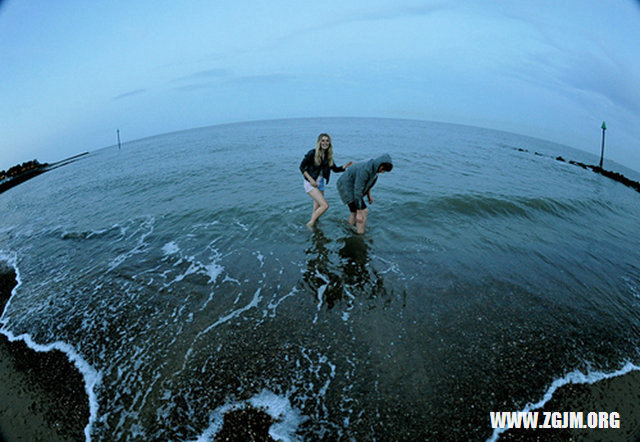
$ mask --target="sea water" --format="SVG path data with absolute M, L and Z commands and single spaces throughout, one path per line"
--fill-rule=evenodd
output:
M 595 164 L 597 157 L 546 141 L 486 129 L 406 120 L 362 119 L 304 119 L 258 122 L 210 127 L 158 136 L 98 150 L 76 162 L 37 177 L 0 195 L 0 254 L 18 271 L 19 281 L 1 319 L 2 333 L 40 350 L 61 348 L 84 374 L 92 413 L 85 432 L 90 440 L 213 440 L 228 409 L 251 406 L 263 409 L 276 419 L 270 435 L 281 440 L 351 439 L 358 440 L 480 440 L 500 436 L 490 428 L 489 411 L 522 409 L 545 400 L 562 382 L 592 381 L 639 369 L 640 281 L 640 194 L 612 180 L 558 160 L 556 156 Z M 348 213 L 334 187 L 339 175 L 333 173 L 325 194 L 330 207 L 312 231 L 305 226 L 313 208 L 297 166 L 322 131 L 332 134 L 336 164 L 359 162 L 388 152 L 395 162 L 393 172 L 380 176 L 374 189 L 367 230 L 361 237 L 347 224 Z

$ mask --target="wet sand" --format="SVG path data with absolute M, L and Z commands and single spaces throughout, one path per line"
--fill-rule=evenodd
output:
M 229 441 L 253 441 L 276 442 L 269 434 L 269 428 L 274 422 L 273 418 L 263 411 L 249 406 L 244 409 L 236 410 L 233 409 L 225 413 L 223 426 L 217 434 L 215 438 L 216 442 Z
M 17 441 L 85 441 L 84 429 L 89 420 L 89 406 L 82 375 L 61 351 L 37 352 L 27 347 L 22 341 L 10 342 L 4 335 L 0 335 L 0 441 L 10 442 Z M 16 283 L 14 270 L 4 267 L 0 264 L 0 312 L 6 304 Z
M 551 399 L 541 409 L 537 409 L 542 420 L 542 411 L 555 412 L 583 411 L 584 418 L 583 423 L 587 426 L 587 413 L 593 411 L 619 412 L 620 418 L 620 429 L 547 429 L 508 431 L 500 435 L 499 441 L 623 441 L 627 442 L 640 441 L 640 372 L 634 371 L 625 375 L 600 381 L 593 384 L 568 384 L 561 387 L 556 391 Z
M 35 441 L 57 442 L 64 441 L 85 441 L 84 429 L 89 421 L 89 406 L 82 376 L 65 354 L 57 350 L 49 352 L 36 352 L 21 341 L 11 343 L 6 336 L 0 334 L 0 442 Z M 268 431 L 273 419 L 263 411 L 248 407 L 244 410 L 230 410 L 225 416 L 223 427 L 215 440 L 227 441 L 244 440 L 271 441 Z M 16 276 L 13 270 L 0 264 L 0 310 L 2 312 L 16 284 Z
M 89 419 L 89 407 L 82 376 L 75 367 L 61 351 L 41 353 L 28 348 L 23 342 L 9 342 L 5 335 L 0 335 L 0 441 L 85 441 L 84 429 Z M 560 387 L 540 411 L 583 411 L 585 416 L 590 411 L 617 411 L 620 415 L 620 429 L 565 429 L 513 430 L 501 433 L 499 441 L 599 441 L 640 441 L 640 372 L 635 371 L 625 375 L 591 384 L 570 384 Z M 268 429 L 272 421 L 266 413 L 252 409 L 242 411 L 232 410 L 226 414 L 223 428 L 217 436 L 217 440 L 234 440 L 240 434 L 252 440 L 269 440 Z M 0 311 L 4 308 L 16 283 L 14 271 L 0 265 Z

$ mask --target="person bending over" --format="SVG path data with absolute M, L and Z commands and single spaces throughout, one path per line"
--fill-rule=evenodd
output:
M 350 211 L 349 224 L 356 226 L 356 230 L 359 235 L 365 232 L 368 213 L 368 209 L 364 201 L 365 194 L 372 205 L 374 201 L 370 191 L 377 181 L 379 174 L 392 171 L 393 166 L 390 154 L 384 154 L 374 159 L 371 159 L 365 162 L 357 163 L 338 179 L 337 186 L 342 202 L 348 205 Z

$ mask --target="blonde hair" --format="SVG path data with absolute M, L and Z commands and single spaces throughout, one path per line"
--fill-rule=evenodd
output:
M 320 165 L 324 156 L 323 151 L 320 145 L 321 139 L 326 136 L 329 140 L 329 147 L 326 155 L 328 160 L 329 166 L 333 166 L 334 163 L 333 158 L 333 150 L 332 141 L 330 135 L 326 133 L 322 133 L 318 136 L 316 144 L 314 160 L 316 166 Z

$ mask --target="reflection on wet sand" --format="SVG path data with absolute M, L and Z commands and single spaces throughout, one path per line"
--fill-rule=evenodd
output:
M 386 293 L 383 280 L 379 273 L 370 265 L 369 240 L 361 235 L 357 235 L 350 231 L 344 233 L 345 235 L 336 240 L 330 239 L 319 229 L 314 229 L 311 243 L 305 251 L 308 257 L 306 270 L 303 275 L 303 285 L 317 296 L 321 302 L 331 309 L 343 299 L 355 297 L 372 298 Z

